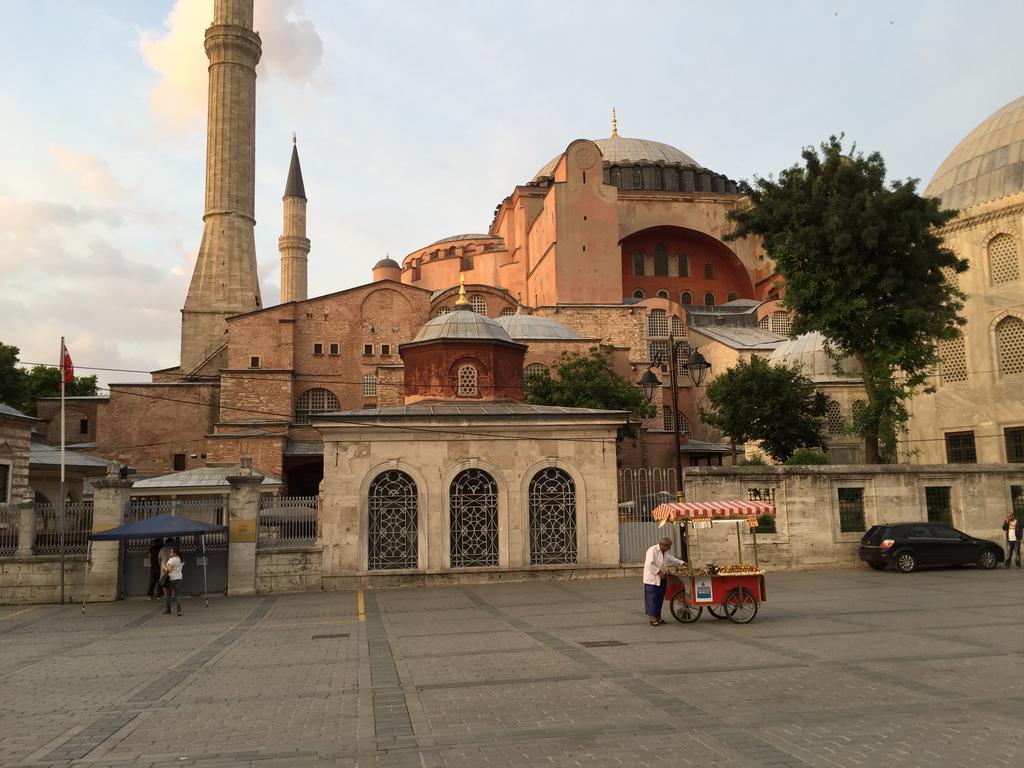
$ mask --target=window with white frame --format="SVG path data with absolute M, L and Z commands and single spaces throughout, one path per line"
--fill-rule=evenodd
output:
M 652 309 L 648 316 L 648 337 L 667 337 L 669 333 L 668 317 L 666 311 L 661 309 Z
M 473 312 L 486 315 L 487 307 L 485 298 L 479 294 L 475 294 L 470 297 L 471 308 Z
M 771 332 L 783 336 L 788 336 L 791 329 L 791 318 L 789 313 L 784 310 L 776 310 L 771 315 Z
M 505 307 L 500 311 L 500 316 L 511 316 L 516 314 L 516 310 L 511 307 Z
M 528 365 L 524 368 L 524 375 L 547 375 L 549 371 L 548 367 L 544 364 L 535 362 Z
M 459 367 L 457 377 L 457 396 L 476 396 L 478 393 L 478 378 L 476 366 L 471 365 L 464 365 Z
M 340 403 L 335 394 L 329 390 L 322 388 L 313 388 L 301 393 L 296 404 L 296 423 L 304 424 L 309 423 L 311 415 L 340 410 Z
M 364 397 L 376 397 L 378 393 L 378 384 L 376 375 L 372 373 L 368 373 L 363 376 L 362 381 L 362 392 Z

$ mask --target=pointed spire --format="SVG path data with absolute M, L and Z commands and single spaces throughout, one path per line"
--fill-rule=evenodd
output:
M 465 288 L 464 273 L 460 273 L 460 287 L 459 296 L 454 305 L 457 309 L 471 309 L 471 304 L 466 295 Z
M 618 138 L 619 136 L 617 128 L 617 120 L 616 111 L 614 107 L 612 109 L 611 134 L 611 138 Z
M 306 199 L 300 164 L 297 149 L 297 140 L 293 131 L 293 149 L 284 193 L 284 197 L 295 197 Z

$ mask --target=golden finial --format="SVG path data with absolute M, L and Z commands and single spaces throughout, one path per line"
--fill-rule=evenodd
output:
M 464 273 L 460 272 L 460 287 L 459 296 L 454 305 L 457 308 L 471 308 L 471 304 L 466 295 L 465 288 Z
M 616 111 L 614 107 L 612 109 L 611 136 L 613 138 L 618 138 L 619 136 L 617 128 L 617 120 Z

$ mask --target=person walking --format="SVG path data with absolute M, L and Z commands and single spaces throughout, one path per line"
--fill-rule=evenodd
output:
M 182 616 L 180 597 L 180 591 L 183 573 L 183 564 L 180 552 L 177 547 L 173 546 L 170 551 L 170 556 L 164 565 L 165 572 L 168 576 L 165 587 L 165 614 L 171 614 L 171 603 L 175 603 L 177 615 Z
M 667 584 L 667 567 L 672 566 L 685 566 L 686 562 L 675 557 L 668 552 L 672 546 L 672 538 L 662 538 L 657 544 L 649 548 L 646 553 L 643 577 L 645 597 L 645 612 L 651 626 L 658 626 L 665 623 L 662 619 L 661 615 Z
M 162 571 L 162 562 L 160 556 L 161 551 L 163 547 L 163 539 L 154 537 L 148 550 L 150 573 L 149 583 L 147 595 L 150 600 L 158 599 L 161 593 L 159 586 L 160 579 Z
M 1011 562 L 1014 552 L 1016 552 L 1016 566 L 1021 569 L 1021 544 L 1024 533 L 1024 519 L 1016 519 L 1014 512 L 1010 510 L 1007 515 L 1002 525 L 1002 530 L 1005 532 L 1007 544 L 1006 551 L 1005 568 L 1010 568 Z

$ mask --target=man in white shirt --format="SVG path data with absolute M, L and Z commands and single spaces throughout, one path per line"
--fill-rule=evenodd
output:
M 668 553 L 672 546 L 672 539 L 663 537 L 659 542 L 646 551 L 643 577 L 645 597 L 645 613 L 648 617 L 651 626 L 659 626 L 665 622 L 660 618 L 666 589 L 667 568 L 671 566 L 682 566 L 686 565 L 685 561 L 679 559 Z

